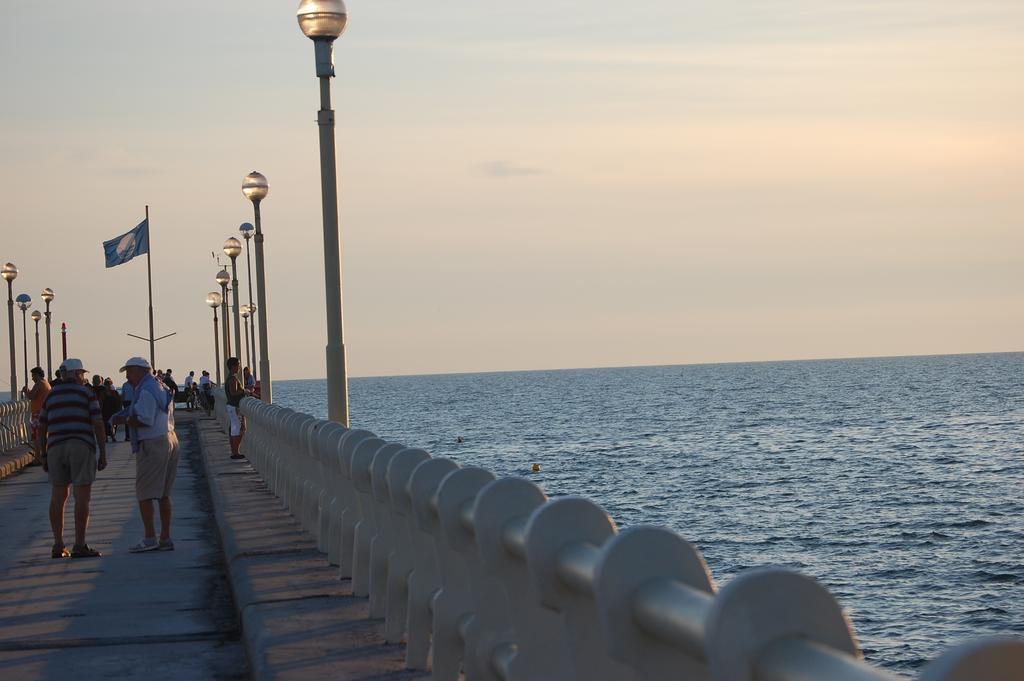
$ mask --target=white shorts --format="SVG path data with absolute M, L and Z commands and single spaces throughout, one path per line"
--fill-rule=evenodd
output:
M 239 416 L 237 408 L 228 404 L 226 408 L 229 421 L 229 435 L 232 437 L 236 437 L 242 435 L 242 430 L 241 417 Z

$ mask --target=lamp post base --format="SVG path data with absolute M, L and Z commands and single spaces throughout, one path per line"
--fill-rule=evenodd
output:
M 345 348 L 343 344 L 326 345 L 328 412 L 328 419 L 349 428 L 349 403 L 347 385 L 347 372 Z
M 270 361 L 266 359 L 260 359 L 260 399 L 265 403 L 269 404 L 273 402 L 272 395 L 272 389 L 271 376 Z

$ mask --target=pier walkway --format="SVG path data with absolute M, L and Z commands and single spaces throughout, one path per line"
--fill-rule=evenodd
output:
M 97 679 L 235 679 L 262 678 L 409 679 L 425 676 L 402 670 L 404 654 L 401 646 L 384 646 L 376 634 L 379 624 L 366 620 L 366 599 L 352 599 L 347 586 L 316 552 L 315 545 L 280 507 L 247 463 L 228 460 L 228 441 L 211 420 L 181 411 L 177 414 L 182 453 L 173 501 L 175 551 L 131 554 L 127 551 L 143 534 L 134 496 L 134 464 L 127 443 L 108 445 L 109 468 L 99 473 L 93 491 L 88 542 L 104 554 L 100 559 L 50 559 L 51 537 L 47 515 L 50 487 L 41 466 L 28 467 L 0 482 L 0 678 L 23 681 L 74 678 L 78 681 Z M 73 540 L 72 499 L 66 509 L 65 542 Z
M 108 445 L 108 468 L 99 473 L 93 488 L 90 526 L 86 541 L 104 554 L 98 559 L 50 559 L 52 537 L 48 520 L 50 485 L 41 466 L 28 467 L 0 482 L 0 678 L 27 681 L 64 678 L 87 679 L 248 679 L 245 653 L 227 587 L 217 531 L 211 514 L 193 428 L 188 425 L 181 430 L 183 450 L 173 499 L 175 552 L 127 553 L 143 534 L 134 494 L 134 464 L 127 442 Z M 69 499 L 66 511 L 65 542 L 74 542 L 73 499 Z

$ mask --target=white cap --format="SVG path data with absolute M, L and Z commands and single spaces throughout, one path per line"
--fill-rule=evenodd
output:
M 76 358 L 68 358 L 63 361 L 62 366 L 64 370 L 69 372 L 80 371 L 86 371 L 81 360 Z
M 151 371 L 151 366 L 148 360 L 142 357 L 131 357 L 119 371 L 124 373 L 128 367 L 141 367 Z

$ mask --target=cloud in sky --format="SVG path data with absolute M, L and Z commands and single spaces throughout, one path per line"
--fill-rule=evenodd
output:
M 494 160 L 480 164 L 479 169 L 483 175 L 490 178 L 501 179 L 513 177 L 532 176 L 544 173 L 541 169 L 534 167 L 517 164 L 506 160 Z

